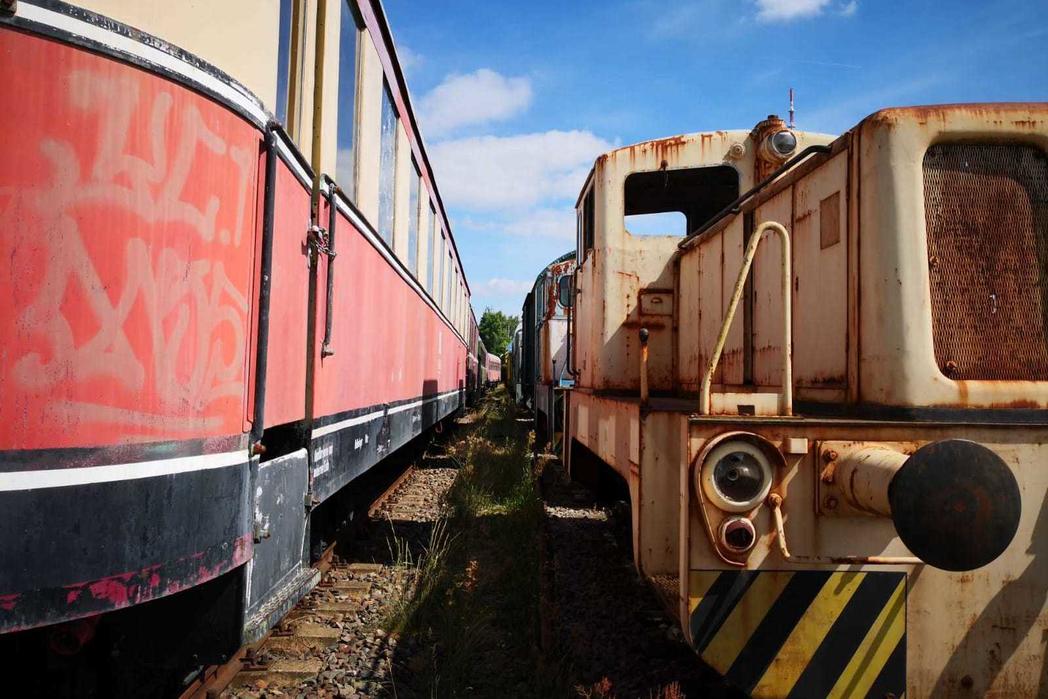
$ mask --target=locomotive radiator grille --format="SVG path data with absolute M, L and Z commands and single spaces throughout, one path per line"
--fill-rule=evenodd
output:
M 953 379 L 999 380 L 1048 380 L 1048 160 L 1039 148 L 1022 144 L 982 143 L 948 143 L 929 147 L 923 162 L 924 188 L 935 357 L 941 372 Z

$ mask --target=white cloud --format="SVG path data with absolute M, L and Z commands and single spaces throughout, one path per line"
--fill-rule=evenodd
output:
M 424 63 L 424 57 L 420 54 L 404 44 L 397 47 L 397 54 L 401 67 L 405 74 L 409 74 Z
M 523 77 L 506 77 L 489 69 L 483 68 L 468 74 L 451 74 L 421 99 L 420 110 L 425 130 L 430 137 L 451 131 L 462 126 L 482 124 L 507 119 L 521 112 L 531 104 L 532 90 L 530 79 Z
M 486 216 L 482 218 L 467 217 L 460 223 L 463 227 L 481 231 L 522 237 L 558 239 L 572 242 L 576 234 L 576 214 L 574 208 L 570 206 L 561 207 L 544 207 L 510 211 L 501 216 Z
M 575 199 L 596 156 L 613 148 L 613 144 L 587 131 L 553 131 L 503 137 L 483 136 L 449 140 L 437 143 L 429 148 L 440 184 L 442 195 L 451 205 L 471 209 L 493 209 L 532 206 L 549 199 Z
M 473 294 L 482 294 L 486 296 L 499 297 L 511 296 L 515 299 L 523 298 L 531 289 L 534 283 L 534 280 L 515 280 L 495 277 L 497 278 L 491 278 L 473 287 Z
M 789 20 L 804 17 L 819 15 L 826 6 L 830 4 L 830 0 L 756 0 L 758 8 L 758 19 L 763 21 L 784 20 Z
M 858 4 L 857 0 L 852 0 L 841 8 L 840 13 L 843 16 L 848 17 L 852 16 L 856 13 L 858 8 Z

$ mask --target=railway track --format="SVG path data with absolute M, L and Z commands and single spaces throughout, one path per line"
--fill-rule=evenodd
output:
M 375 495 L 359 503 L 356 517 L 345 518 L 356 523 L 341 532 L 335 542 L 327 546 L 313 566 L 322 574 L 319 584 L 260 641 L 242 648 L 225 664 L 204 669 L 182 694 L 180 699 L 250 698 L 280 694 L 343 697 L 372 696 L 390 687 L 394 675 L 393 652 L 399 640 L 381 628 L 396 600 L 409 583 L 412 572 L 403 559 L 406 551 L 417 551 L 428 537 L 428 530 L 440 513 L 443 495 L 454 482 L 457 466 L 453 459 L 440 453 L 449 435 L 431 444 L 389 481 L 372 491 Z

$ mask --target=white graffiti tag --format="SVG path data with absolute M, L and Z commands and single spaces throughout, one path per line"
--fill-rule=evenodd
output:
M 43 139 L 39 149 L 51 165 L 51 183 L 31 193 L 31 203 L 44 225 L 39 232 L 48 247 L 46 270 L 35 299 L 20 311 L 23 323 L 48 340 L 49 352 L 29 352 L 15 361 L 14 374 L 26 389 L 43 392 L 61 383 L 106 377 L 133 394 L 155 396 L 150 411 L 125 400 L 125 405 L 65 401 L 53 406 L 65 413 L 77 412 L 97 420 L 162 430 L 218 426 L 223 418 L 206 414 L 209 405 L 220 398 L 244 395 L 244 366 L 248 303 L 244 291 L 231 281 L 221 255 L 206 253 L 242 246 L 256 154 L 230 145 L 210 129 L 192 102 L 179 107 L 170 93 L 160 91 L 142 106 L 137 80 L 75 71 L 68 79 L 70 106 L 96 118 L 95 151 L 89 167 L 84 168 L 72 143 L 55 138 Z M 202 155 L 208 168 L 220 167 L 224 185 L 234 181 L 236 196 L 224 201 L 211 192 L 202 207 L 183 199 L 192 169 Z M 73 296 L 78 313 L 90 313 L 97 328 L 87 341 L 77 342 L 62 303 Z M 130 152 L 129 137 L 135 128 L 147 134 L 148 156 Z M 111 220 L 137 222 L 138 230 L 111 230 L 102 210 L 120 214 Z M 112 240 L 117 247 L 106 254 L 123 256 L 123 260 L 98 260 L 98 240 Z M 222 206 L 236 206 L 233 228 L 216 228 Z M 136 316 L 137 352 L 129 338 L 128 317 Z M 198 235 L 199 241 L 185 240 L 185 235 Z M 250 255 L 250 244 L 240 253 Z

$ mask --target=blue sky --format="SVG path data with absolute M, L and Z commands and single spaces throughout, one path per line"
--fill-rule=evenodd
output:
M 596 155 L 620 145 L 687 132 L 751 127 L 770 112 L 786 116 L 788 87 L 796 88 L 797 126 L 801 129 L 839 134 L 879 107 L 969 101 L 1048 100 L 1048 3 L 1043 0 L 980 2 L 875 2 L 871 0 L 585 0 L 514 2 L 506 0 L 384 0 L 440 188 L 449 211 L 478 316 L 486 306 L 516 314 L 536 274 L 546 263 L 574 246 L 574 199 Z

